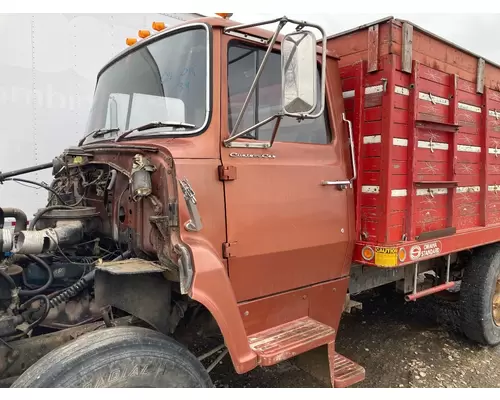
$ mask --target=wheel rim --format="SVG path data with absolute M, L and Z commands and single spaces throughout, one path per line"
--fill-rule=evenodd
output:
M 493 316 L 494 321 L 497 326 L 500 326 L 500 274 L 497 278 L 496 283 L 495 292 L 493 296 L 493 302 L 492 306 Z

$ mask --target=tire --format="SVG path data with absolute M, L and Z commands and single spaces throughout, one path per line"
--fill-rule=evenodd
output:
M 483 345 L 494 346 L 500 344 L 500 324 L 495 323 L 493 316 L 493 297 L 495 293 L 497 280 L 500 276 L 500 245 L 496 244 L 477 249 L 465 267 L 460 290 L 460 304 L 461 326 L 463 333 L 470 339 Z
M 51 388 L 55 387 L 70 388 L 93 387 L 134 387 L 167 388 L 180 387 L 184 388 L 199 387 L 213 387 L 211 379 L 203 366 L 195 356 L 173 339 L 155 331 L 139 327 L 116 327 L 93 332 L 82 336 L 48 353 L 29 368 L 13 383 L 12 388 Z

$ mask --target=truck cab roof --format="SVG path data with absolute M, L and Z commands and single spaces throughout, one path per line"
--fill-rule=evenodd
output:
M 98 76 L 111 65 L 131 52 L 140 47 L 158 39 L 163 36 L 173 31 L 181 29 L 185 27 L 193 26 L 199 24 L 204 24 L 209 26 L 212 28 L 218 28 L 223 29 L 240 25 L 242 25 L 242 23 L 232 20 L 215 17 L 203 17 L 194 19 L 168 27 L 141 40 L 119 53 L 108 62 L 99 72 Z M 261 38 L 267 41 L 272 38 L 274 31 L 254 27 L 250 28 L 244 28 L 239 31 L 250 36 Z M 329 57 L 339 59 L 338 53 L 328 48 L 326 54 Z M 276 42 L 279 44 L 283 39 L 285 35 L 279 34 Z M 322 54 L 322 50 L 320 45 L 317 45 L 317 51 L 318 55 Z

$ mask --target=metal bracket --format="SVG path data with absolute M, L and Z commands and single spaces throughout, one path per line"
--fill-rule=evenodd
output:
M 234 31 L 226 31 L 225 29 L 225 33 L 231 36 L 241 39 L 247 40 L 264 45 L 269 43 L 269 41 L 265 39 L 259 37 L 244 33 L 242 33 Z
M 485 61 L 483 58 L 479 58 L 477 64 L 477 83 L 476 92 L 482 94 L 483 94 L 484 90 L 485 70 Z
M 404 22 L 402 28 L 402 58 L 401 65 L 402 63 L 401 71 L 411 74 L 412 70 L 413 42 L 413 27 L 409 22 Z
M 367 61 L 368 66 L 367 67 L 367 71 L 369 73 L 378 71 L 379 53 L 379 24 L 368 27 L 368 41 L 367 46 L 368 50 Z
M 384 93 L 387 92 L 387 88 L 388 80 L 387 78 L 381 78 L 381 80 L 383 87 L 383 91 Z
M 225 259 L 232 257 L 231 250 L 231 245 L 235 243 L 232 243 L 224 242 L 222 246 L 222 250 L 223 258 L 227 258 Z
M 190 219 L 185 225 L 185 229 L 192 232 L 196 232 L 201 230 L 203 226 L 202 225 L 201 218 L 197 206 L 197 201 L 194 192 L 186 177 L 182 180 L 179 180 L 180 185 L 183 192 L 187 208 L 190 215 Z
M 271 144 L 268 142 L 240 142 L 232 141 L 230 142 L 224 143 L 225 147 L 230 148 L 243 148 L 262 149 L 266 149 L 271 147 Z
M 434 97 L 431 92 L 427 93 L 429 94 L 429 98 L 432 104 L 434 105 L 438 104 L 437 103 Z
M 235 166 L 227 165 L 223 166 L 223 165 L 218 166 L 219 180 L 224 181 L 231 181 L 236 179 L 236 168 Z

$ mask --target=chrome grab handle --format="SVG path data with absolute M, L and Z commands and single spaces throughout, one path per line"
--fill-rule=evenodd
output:
M 353 172 L 353 176 L 350 180 L 351 185 L 353 181 L 357 179 L 357 170 L 356 166 L 355 153 L 353 135 L 352 123 L 350 120 L 346 119 L 346 115 L 343 112 L 342 117 L 344 122 L 347 122 L 348 126 L 349 134 L 349 141 L 351 157 L 352 166 Z
M 322 181 L 320 185 L 327 186 L 332 186 L 330 185 L 337 186 L 341 190 L 345 189 L 347 186 L 352 187 L 353 181 L 357 179 L 357 173 L 356 166 L 354 145 L 352 125 L 351 121 L 347 119 L 344 112 L 342 115 L 342 120 L 348 124 L 349 138 L 349 142 L 351 158 L 351 163 L 353 171 L 353 176 L 350 180 L 336 181 Z

